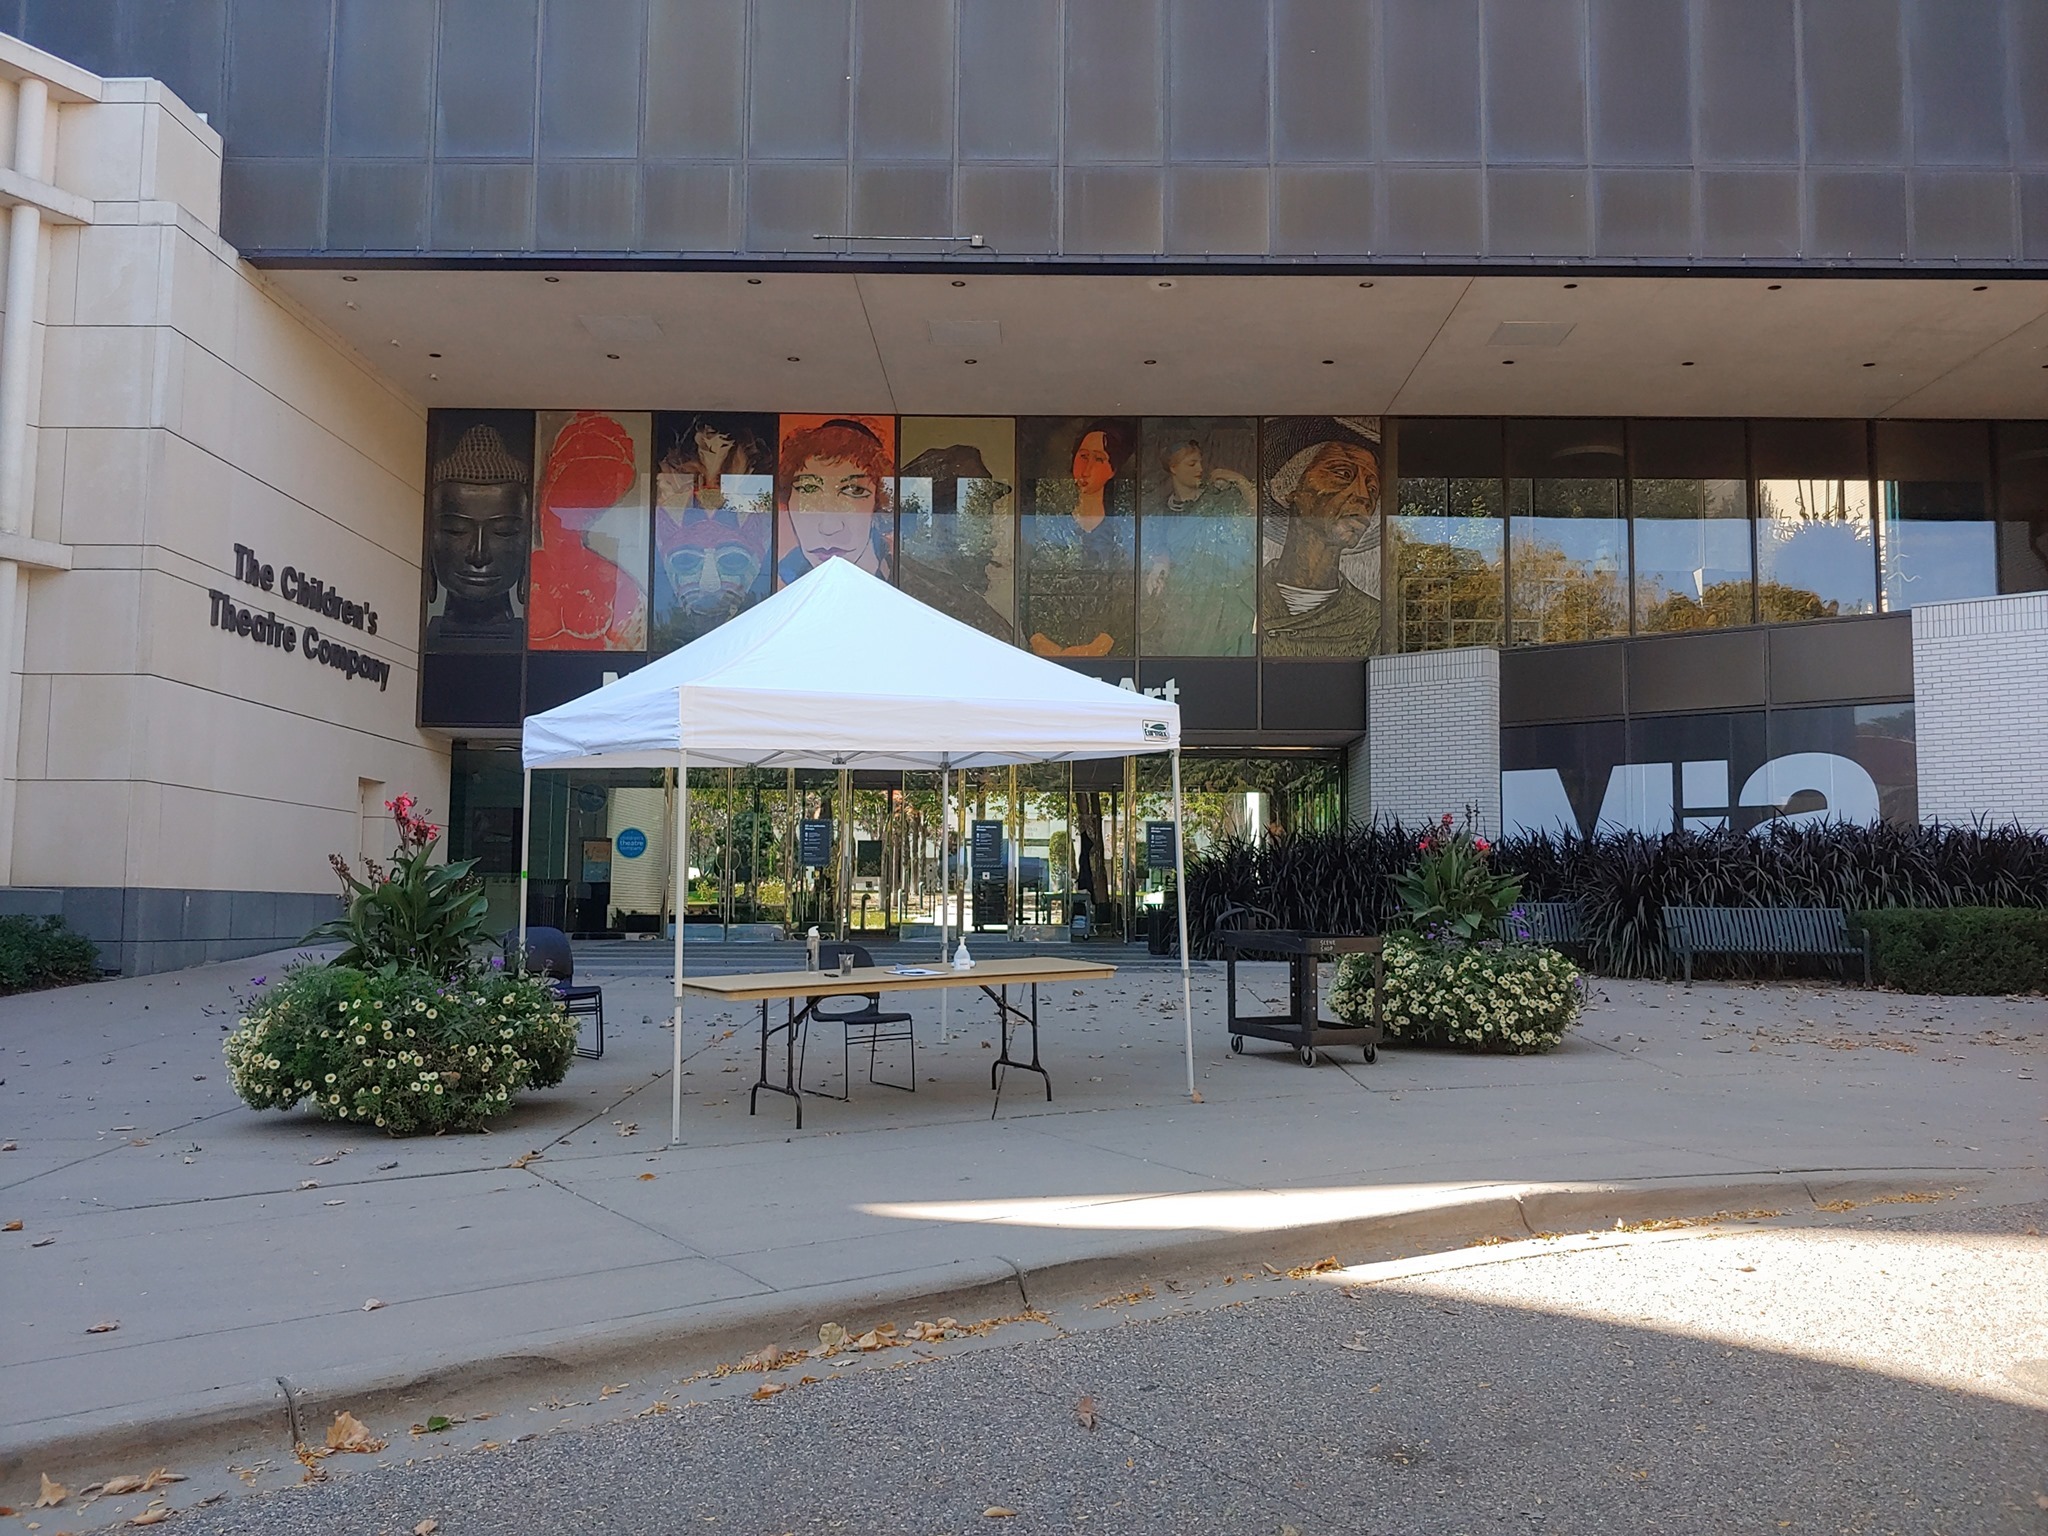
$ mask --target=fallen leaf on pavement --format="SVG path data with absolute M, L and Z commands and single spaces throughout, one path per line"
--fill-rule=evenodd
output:
M 185 1475 L 171 1472 L 166 1467 L 158 1467 L 150 1472 L 143 1480 L 141 1491 L 152 1491 L 165 1485 L 187 1480 Z
M 23 1220 L 13 1220 L 5 1223 L 4 1226 L 0 1226 L 0 1231 L 10 1232 L 21 1231 L 24 1225 Z
M 1199 1090 L 1191 1092 L 1191 1102 L 1199 1104 L 1206 1102 Z
M 768 1382 L 758 1387 L 751 1395 L 754 1400 L 762 1400 L 770 1398 L 786 1390 L 786 1383 Z
M 120 1326 L 119 1320 L 106 1320 L 89 1326 L 85 1331 L 88 1334 L 104 1334 L 118 1330 Z
M 649 1172 L 638 1175 L 638 1181 L 646 1182 L 655 1180 L 656 1174 Z
M 763 1372 L 775 1370 L 788 1363 L 807 1358 L 807 1353 L 802 1351 L 785 1351 L 778 1345 L 770 1344 L 742 1358 L 738 1363 L 737 1369 L 746 1372 L 759 1371 Z
M 13 1152 L 18 1150 L 16 1141 L 8 1140 L 10 1141 L 0 1142 L 0 1152 Z
M 167 1507 L 153 1506 L 131 1519 L 128 1523 L 133 1526 L 151 1526 L 169 1519 L 173 1511 Z
M 525 1168 L 542 1156 L 540 1150 L 532 1150 L 519 1155 L 505 1167 L 516 1170 Z
M 1303 1279 L 1336 1270 L 1342 1267 L 1339 1260 L 1333 1256 L 1321 1259 L 1310 1264 L 1297 1266 L 1286 1271 L 1287 1277 L 1293 1279 Z
M 56 1241 L 56 1237 L 52 1236 L 35 1240 L 29 1245 L 33 1248 L 38 1248 L 51 1245 Z
M 844 1327 L 834 1322 L 829 1322 L 819 1326 L 818 1335 L 821 1356 L 829 1357 L 847 1346 L 849 1337 Z
M 69 1495 L 69 1489 L 63 1485 L 54 1481 L 46 1474 L 41 1474 L 41 1488 L 39 1496 L 35 1502 L 34 1508 L 50 1508 L 59 1506 Z
M 386 1306 L 385 1302 L 377 1298 L 369 1298 L 363 1305 L 362 1310 L 366 1312 L 377 1310 Z
M 1083 1395 L 1078 1401 L 1076 1408 L 1077 1421 L 1086 1430 L 1093 1433 L 1097 1426 L 1097 1418 L 1094 1401 L 1091 1395 Z
M 364 1424 L 351 1413 L 343 1411 L 338 1413 L 326 1432 L 326 1446 L 330 1451 L 364 1453 L 374 1453 L 385 1448 L 385 1442 L 375 1438 Z
M 100 1487 L 99 1492 L 106 1497 L 116 1497 L 140 1491 L 147 1486 L 147 1479 L 142 1474 L 123 1474 L 109 1479 Z
M 439 1528 L 437 1519 L 427 1518 L 417 1523 L 413 1529 L 414 1536 L 432 1536 Z
M 1017 1511 L 1008 1507 L 991 1505 L 983 1510 L 983 1517 L 989 1519 L 1013 1518 L 1017 1516 Z

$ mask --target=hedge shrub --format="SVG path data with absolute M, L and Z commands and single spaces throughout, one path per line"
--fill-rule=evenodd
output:
M 556 1085 L 567 1075 L 578 1032 L 546 980 L 479 965 L 440 983 L 419 969 L 387 966 L 371 972 L 347 966 L 308 963 L 294 967 L 256 999 L 224 1046 L 231 1084 L 249 1107 L 287 1109 L 306 1102 L 320 1117 L 373 1126 L 394 1135 L 474 1129 L 509 1108 L 517 1092 Z
M 98 951 L 90 940 L 68 929 L 60 918 L 54 917 L 0 916 L 0 995 L 78 984 L 96 979 L 98 972 Z
M 1519 1054 L 1549 1051 L 1578 1019 L 1583 998 L 1576 968 L 1558 951 L 1526 944 L 1445 942 L 1403 932 L 1387 938 L 1384 948 L 1383 1017 L 1388 1040 L 1474 1051 Z M 1373 958 L 1367 954 L 1340 959 L 1329 997 L 1331 1010 L 1349 1024 L 1366 1024 L 1372 1020 Z
M 1908 992 L 1936 995 L 2001 995 L 2048 990 L 2048 911 L 1989 907 L 1952 907 L 1948 908 L 1875 910 L 1858 913 L 1857 922 L 1871 934 L 1877 980 Z

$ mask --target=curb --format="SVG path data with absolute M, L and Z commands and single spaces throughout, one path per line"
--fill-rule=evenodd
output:
M 344 1408 L 363 1419 L 402 1417 L 426 1407 L 445 1412 L 462 1393 L 616 1373 L 618 1367 L 680 1374 L 772 1344 L 808 1344 L 820 1323 L 910 1310 L 929 1315 L 982 1315 L 1056 1306 L 1154 1279 L 1225 1268 L 1310 1262 L 1341 1249 L 1348 1264 L 1506 1235 L 1524 1239 L 1648 1218 L 1691 1218 L 1773 1206 L 1786 1216 L 1818 1215 L 1823 1201 L 1869 1201 L 1917 1184 L 1977 1193 L 1997 1181 L 1992 1169 L 1815 1170 L 1703 1180 L 1674 1177 L 1567 1184 L 1491 1184 L 1450 1191 L 1434 1204 L 1276 1230 L 1140 1239 L 1120 1253 L 1074 1258 L 1028 1272 L 1006 1259 L 963 1260 L 879 1279 L 785 1291 L 635 1318 L 621 1325 L 592 1324 L 512 1341 L 509 1353 L 484 1357 L 396 1356 L 310 1377 L 277 1377 L 154 1402 L 143 1412 L 117 1410 L 62 1421 L 0 1446 L 0 1481 L 99 1464 L 188 1461 L 260 1443 L 284 1451 Z

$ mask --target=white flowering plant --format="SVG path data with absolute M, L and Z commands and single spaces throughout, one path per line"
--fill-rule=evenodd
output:
M 1482 1052 L 1525 1054 L 1552 1050 L 1579 1018 L 1583 995 L 1579 970 L 1558 951 L 1530 944 L 1449 942 L 1411 932 L 1388 936 L 1384 949 L 1383 1019 L 1389 1040 Z M 1372 1019 L 1373 956 L 1355 955 L 1340 959 L 1329 997 L 1331 1009 L 1347 1023 L 1364 1024 Z
M 224 1046 L 231 1085 L 252 1109 L 290 1109 L 303 1103 L 323 1118 L 371 1126 L 395 1136 L 479 1128 L 527 1089 L 551 1087 L 563 1080 L 573 1056 L 578 1029 L 544 978 L 520 975 L 494 964 L 465 967 L 443 981 L 418 968 L 388 965 L 372 969 L 310 963 L 291 968 L 275 985 L 261 986 Z

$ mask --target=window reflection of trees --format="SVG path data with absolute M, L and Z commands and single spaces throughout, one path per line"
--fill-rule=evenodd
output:
M 1745 625 L 1752 622 L 1751 539 L 1745 484 L 1737 480 L 1637 479 L 1631 483 L 1637 631 L 1651 633 Z
M 1628 632 L 1626 523 L 1620 516 L 1620 481 L 1605 478 L 1513 480 L 1508 483 L 1513 643 L 1546 643 L 1607 638 Z
M 1504 613 L 1502 490 L 1498 478 L 1402 480 L 1399 513 L 1392 519 L 1397 600 L 1398 649 L 1412 651 L 1469 646 L 1497 646 L 1502 642 Z

